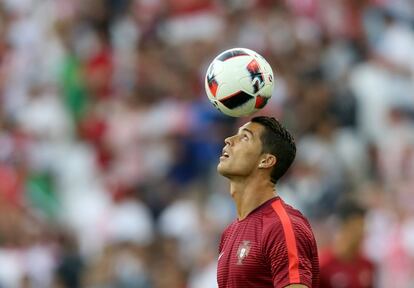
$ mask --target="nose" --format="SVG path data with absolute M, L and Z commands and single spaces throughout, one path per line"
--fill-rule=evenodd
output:
M 231 136 L 226 138 L 225 138 L 224 142 L 226 143 L 224 144 L 231 146 L 233 137 Z

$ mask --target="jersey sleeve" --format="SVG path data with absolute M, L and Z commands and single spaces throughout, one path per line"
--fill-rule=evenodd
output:
M 273 280 L 274 287 L 278 288 L 285 287 L 291 284 L 301 284 L 312 288 L 312 262 L 314 259 L 315 245 L 313 237 L 308 237 L 306 227 L 300 223 L 298 224 L 287 219 L 287 223 L 283 223 L 283 220 L 272 225 L 263 235 L 263 252 L 267 262 L 270 266 Z

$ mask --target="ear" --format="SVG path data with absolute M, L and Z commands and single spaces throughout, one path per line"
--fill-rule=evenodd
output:
M 276 164 L 277 161 L 276 156 L 275 156 L 271 154 L 264 154 L 262 159 L 260 160 L 259 165 L 258 164 L 259 169 L 271 168 L 272 167 Z

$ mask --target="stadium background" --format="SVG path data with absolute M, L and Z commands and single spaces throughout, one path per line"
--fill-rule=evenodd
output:
M 414 4 L 409 0 L 291 0 L 281 1 L 227 0 L 1 0 L 0 5 L 0 287 L 178 287 L 201 288 L 215 287 L 215 268 L 220 232 L 236 216 L 226 182 L 215 170 L 224 139 L 244 120 L 225 117 L 214 110 L 204 93 L 204 74 L 209 61 L 222 50 L 234 47 L 246 47 L 257 51 L 267 58 L 274 69 L 276 80 L 275 94 L 262 114 L 277 116 L 293 132 L 297 140 L 298 154 L 293 167 L 277 188 L 287 201 L 299 207 L 311 220 L 321 250 L 331 247 L 338 229 L 339 204 L 349 198 L 366 209 L 362 251 L 377 267 L 375 287 L 414 287 Z

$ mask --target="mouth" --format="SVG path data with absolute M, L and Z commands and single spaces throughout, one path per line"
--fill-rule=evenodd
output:
M 226 159 L 229 158 L 229 154 L 225 151 L 223 151 L 221 156 L 220 159 L 221 161 Z

